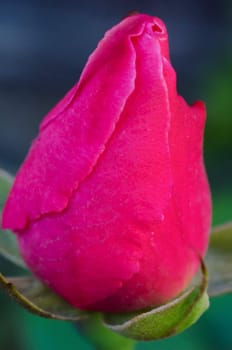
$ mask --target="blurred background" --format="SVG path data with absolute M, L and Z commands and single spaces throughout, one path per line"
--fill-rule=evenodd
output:
M 130 11 L 136 10 L 160 17 L 165 21 L 169 32 L 171 57 L 178 76 L 178 91 L 191 103 L 198 98 L 206 101 L 208 116 L 205 138 L 205 160 L 212 189 L 214 210 L 213 225 L 232 220 L 232 0 L 192 0 L 187 1 L 159 0 L 119 0 L 115 1 L 105 0 L 92 1 L 68 0 L 49 0 L 45 1 L 35 0 L 0 0 L 0 166 L 15 174 L 37 132 L 40 120 L 77 80 L 88 56 L 95 47 L 106 30 L 116 23 Z M 0 291 L 0 350 L 69 350 L 78 349 L 89 350 L 93 349 L 76 332 L 72 324 L 46 320 L 29 314 L 14 303 Z M 232 296 L 224 296 L 212 300 L 210 309 L 195 326 L 178 336 L 162 341 L 138 344 L 137 349 L 170 349 L 207 350 L 232 349 Z M 16 273 L 15 268 L 6 263 L 5 259 L 0 259 L 0 271 L 11 275 Z

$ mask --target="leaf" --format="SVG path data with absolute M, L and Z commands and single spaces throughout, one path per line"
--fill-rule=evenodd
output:
M 25 264 L 20 255 L 18 249 L 17 241 L 16 237 L 11 231 L 7 230 L 2 230 L 1 227 L 1 219 L 0 222 L 0 254 L 15 264 L 26 269 L 27 269 Z M 13 177 L 6 172 L 4 170 L 0 169 L 0 213 L 2 210 L 13 181 Z
M 214 296 L 227 293 L 232 292 L 232 222 L 219 226 L 213 229 L 211 234 L 208 252 L 206 258 L 206 264 L 209 271 L 209 281 L 208 292 L 210 296 Z
M 83 318 L 87 318 L 90 313 L 80 310 L 70 305 L 63 299 L 54 293 L 48 288 L 41 283 L 32 276 L 9 278 L 5 278 L 0 272 L 0 284 L 6 292 L 25 308 L 31 312 L 40 316 L 53 319 L 71 321 L 77 321 Z
M 206 292 L 207 284 L 207 270 L 206 272 L 203 262 L 202 267 L 203 276 L 199 285 L 193 287 L 175 299 L 159 307 L 143 312 L 120 314 L 104 314 L 104 323 L 107 328 L 120 334 L 139 341 L 160 339 L 166 337 L 179 333 L 197 321 L 197 320 L 208 307 L 209 303 L 208 296 Z

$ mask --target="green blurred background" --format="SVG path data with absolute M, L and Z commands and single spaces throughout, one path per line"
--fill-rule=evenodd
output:
M 164 19 L 169 29 L 172 61 L 177 71 L 179 91 L 185 96 L 190 103 L 199 98 L 206 101 L 208 116 L 205 138 L 205 159 L 213 196 L 213 225 L 220 224 L 232 219 L 232 6 L 231 1 L 181 1 L 177 4 L 172 1 L 142 1 L 104 1 L 44 1 L 25 1 L 16 1 L 0 2 L 0 103 L 1 107 L 0 122 L 0 166 L 14 173 L 24 157 L 32 139 L 35 135 L 39 122 L 43 116 L 76 80 L 88 55 L 104 32 L 128 12 L 136 7 L 141 11 L 156 15 Z M 75 349 L 92 350 L 91 346 L 85 342 L 70 323 L 46 320 L 30 314 L 17 305 L 0 291 L 0 350 L 71 350 Z M 165 340 L 138 344 L 137 349 L 147 349 L 232 350 L 232 295 L 212 298 L 210 308 L 194 326 L 180 335 Z M 0 262 L 0 271 L 10 275 L 19 273 L 2 258 Z

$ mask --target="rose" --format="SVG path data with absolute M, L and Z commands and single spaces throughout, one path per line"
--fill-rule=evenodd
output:
M 18 173 L 3 212 L 3 226 L 16 232 L 23 257 L 33 273 L 74 306 L 91 310 L 124 311 L 159 305 L 174 297 L 186 288 L 198 270 L 200 258 L 206 252 L 210 219 L 210 194 L 202 158 L 202 141 L 205 118 L 205 110 L 202 101 L 190 106 L 176 92 L 175 73 L 169 60 L 167 31 L 161 20 L 144 15 L 135 15 L 125 19 L 108 32 L 90 57 L 78 83 L 45 118 L 41 125 L 39 134 L 32 146 L 27 157 Z

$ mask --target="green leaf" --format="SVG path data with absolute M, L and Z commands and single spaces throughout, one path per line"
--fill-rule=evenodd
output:
M 217 227 L 213 229 L 211 234 L 208 252 L 206 258 L 206 264 L 209 271 L 209 281 L 208 292 L 210 296 L 214 296 L 227 293 L 232 292 L 232 222 Z
M 32 276 L 9 278 L 5 278 L 0 272 L 0 286 L 2 286 L 9 295 L 25 308 L 31 312 L 37 315 L 48 318 L 60 320 L 73 321 L 77 321 L 81 319 L 89 316 L 91 314 L 73 307 L 64 300 L 54 293 L 47 287 L 41 283 Z
M 208 297 L 206 292 L 207 284 L 207 272 L 202 262 L 202 268 L 203 274 L 200 284 L 191 288 L 175 299 L 161 306 L 148 311 L 142 312 L 122 314 L 104 314 L 104 323 L 109 329 L 127 337 L 140 341 L 147 340 L 155 340 L 171 336 L 181 332 L 197 321 L 197 320 L 208 307 L 209 303 Z
M 16 236 L 11 232 L 8 230 L 2 230 L 1 227 L 1 219 L 0 222 L 0 254 L 15 264 L 27 270 L 26 266 L 19 253 L 18 248 Z M 13 177 L 6 172 L 4 170 L 0 169 L 0 212 L 2 212 L 3 206 L 5 202 L 13 181 Z

